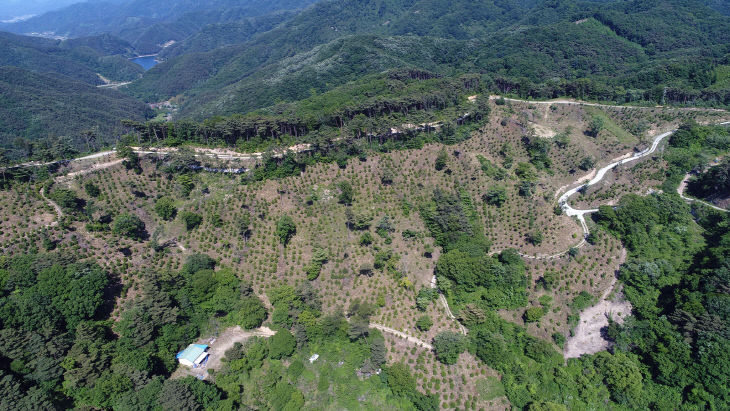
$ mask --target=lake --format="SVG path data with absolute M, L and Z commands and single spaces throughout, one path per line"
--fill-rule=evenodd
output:
M 131 61 L 141 66 L 145 71 L 150 69 L 159 63 L 155 60 L 157 56 L 142 56 L 144 57 L 140 57 L 132 59 Z

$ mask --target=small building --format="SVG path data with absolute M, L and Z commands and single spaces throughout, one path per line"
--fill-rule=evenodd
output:
M 208 350 L 209 346 L 201 344 L 190 344 L 186 349 L 180 352 L 176 355 L 176 359 L 178 359 L 179 363 L 186 366 L 196 368 L 207 361 L 209 355 Z
M 309 362 L 312 363 L 316 361 L 319 357 L 319 354 L 314 354 L 309 358 Z

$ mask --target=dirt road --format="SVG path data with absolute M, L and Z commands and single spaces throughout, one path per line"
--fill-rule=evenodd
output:
M 263 327 L 252 330 L 244 330 L 239 326 L 234 326 L 227 329 L 217 337 L 203 339 L 196 342 L 198 344 L 204 344 L 209 345 L 209 359 L 205 365 L 197 368 L 190 368 L 180 365 L 177 370 L 173 373 L 172 378 L 182 378 L 188 376 L 194 376 L 200 379 L 205 379 L 209 378 L 208 370 L 219 370 L 222 365 L 221 361 L 227 351 L 233 347 L 235 343 L 245 341 L 252 337 L 256 336 L 266 338 L 273 336 L 276 332 L 267 327 Z
M 632 305 L 621 296 L 612 301 L 608 298 L 616 288 L 617 283 L 617 279 L 614 275 L 609 288 L 603 294 L 597 304 L 584 310 L 580 315 L 579 323 L 573 331 L 573 336 L 568 339 L 565 344 L 564 353 L 564 358 L 577 358 L 584 354 L 593 354 L 605 350 L 609 347 L 609 342 L 603 338 L 601 330 L 609 325 L 609 318 L 620 324 L 631 314 Z M 622 264 L 626 257 L 626 252 L 624 248 L 620 260 Z

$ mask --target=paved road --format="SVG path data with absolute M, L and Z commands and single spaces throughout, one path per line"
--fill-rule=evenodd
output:
M 673 130 L 659 135 L 654 139 L 652 145 L 648 148 L 640 152 L 635 153 L 623 159 L 611 163 L 598 170 L 595 175 L 591 180 L 584 184 L 579 181 L 579 185 L 569 190 L 560 197 L 558 201 L 566 215 L 576 217 L 580 222 L 586 237 L 589 233 L 585 220 L 585 215 L 597 212 L 599 209 L 586 209 L 582 210 L 573 208 L 568 202 L 569 198 L 584 188 L 597 184 L 604 178 L 607 172 L 620 165 L 629 163 L 650 155 L 655 152 L 659 144 L 666 138 L 672 135 L 677 130 Z

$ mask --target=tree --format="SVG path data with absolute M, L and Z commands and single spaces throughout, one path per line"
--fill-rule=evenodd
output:
M 250 236 L 250 214 L 246 212 L 241 215 L 236 221 L 239 233 L 244 240 L 244 244 Z
M 82 206 L 82 201 L 78 198 L 73 190 L 65 189 L 55 189 L 50 195 L 51 199 L 55 202 L 61 207 L 66 210 L 72 211 L 78 211 Z
M 360 236 L 359 243 L 362 246 L 368 246 L 373 243 L 373 237 L 370 233 L 369 231 L 364 233 Z
M 346 181 L 341 181 L 338 185 L 340 192 L 338 200 L 340 204 L 350 205 L 354 202 L 354 190 L 351 183 L 345 180 Z
M 544 314 L 544 309 L 539 306 L 532 306 L 527 309 L 524 314 L 523 318 L 526 323 L 536 322 L 540 320 Z
M 281 244 L 287 246 L 293 236 L 296 234 L 297 230 L 296 226 L 292 218 L 288 215 L 284 215 L 278 220 L 276 230 L 276 234 L 279 239 Z
M 447 165 L 448 155 L 444 147 L 442 149 L 437 156 L 435 163 L 435 168 L 438 172 L 439 171 L 443 170 L 446 166 Z
M 393 170 L 389 167 L 385 167 L 382 172 L 381 175 L 381 183 L 384 185 L 390 185 L 393 183 L 395 175 L 394 174 Z
M 537 229 L 535 229 L 528 233 L 527 238 L 530 243 L 536 246 L 540 245 L 542 242 L 544 238 L 543 232 Z
M 273 336 L 269 338 L 269 356 L 274 359 L 279 359 L 290 356 L 294 351 L 296 344 L 294 337 L 287 329 L 280 329 Z
M 164 383 L 158 399 L 158 405 L 165 411 L 192 410 L 190 411 L 202 410 L 201 405 L 197 401 L 195 395 L 188 385 L 182 380 L 167 380 Z
M 190 231 L 198 227 L 202 222 L 202 216 L 193 212 L 188 211 L 184 211 L 180 214 L 180 218 L 185 226 L 186 230 Z
M 421 331 L 427 331 L 432 327 L 433 323 L 432 319 L 427 315 L 422 315 L 417 319 L 416 324 L 416 328 L 420 330 Z
M 176 179 L 181 191 L 182 197 L 187 197 L 191 193 L 195 186 L 195 184 L 192 178 L 189 174 L 180 174 Z
M 117 155 L 125 160 L 121 163 L 129 170 L 134 170 L 138 175 L 142 170 L 140 164 L 140 160 L 138 154 L 134 152 L 132 148 L 126 145 L 122 145 L 117 150 Z
M 258 297 L 254 296 L 249 296 L 242 299 L 240 304 L 240 308 L 234 316 L 235 322 L 245 329 L 253 329 L 259 327 L 267 317 L 267 312 L 265 307 Z
M 199 253 L 193 253 L 187 257 L 181 271 L 184 274 L 189 276 L 201 270 L 213 270 L 216 265 L 216 261 L 209 256 L 205 254 Z
M 86 192 L 90 197 L 94 197 L 95 198 L 99 196 L 101 191 L 100 191 L 99 187 L 90 181 L 88 181 L 84 184 L 84 188 Z
M 424 287 L 420 289 L 416 298 L 416 307 L 421 311 L 426 311 L 431 302 L 436 298 L 436 290 L 432 288 L 428 287 Z
M 500 207 L 506 202 L 507 198 L 507 193 L 505 188 L 501 186 L 493 186 L 488 189 L 486 193 L 482 197 L 483 201 L 488 204 Z
M 615 400 L 622 403 L 630 403 L 638 399 L 641 394 L 643 385 L 643 379 L 641 371 L 635 357 L 629 355 L 621 352 L 610 354 L 605 352 L 601 352 L 596 356 L 594 361 L 597 368 L 601 371 L 604 376 L 604 380 L 611 393 L 611 397 Z
M 145 225 L 140 218 L 135 215 L 127 213 L 124 213 L 117 216 L 114 220 L 112 230 L 114 234 L 137 240 L 142 240 L 146 235 Z
M 156 213 L 164 220 L 167 221 L 174 219 L 177 213 L 177 209 L 174 204 L 174 202 L 171 198 L 167 197 L 162 197 L 156 201 L 154 208 Z
M 397 363 L 386 368 L 385 371 L 387 379 L 387 383 L 393 393 L 394 394 L 400 396 L 407 396 L 416 390 L 416 382 L 410 371 L 410 367 L 403 363 Z
M 466 350 L 466 340 L 463 335 L 455 332 L 446 331 L 436 335 L 433 340 L 433 346 L 437 359 L 443 363 L 448 365 L 452 365 L 456 363 L 460 354 Z
M 586 134 L 593 137 L 597 137 L 598 135 L 605 126 L 605 122 L 603 118 L 599 116 L 593 116 L 587 130 L 586 129 Z
M 579 168 L 584 171 L 587 171 L 591 169 L 595 166 L 595 162 L 592 157 L 588 156 L 583 158 L 579 164 Z

